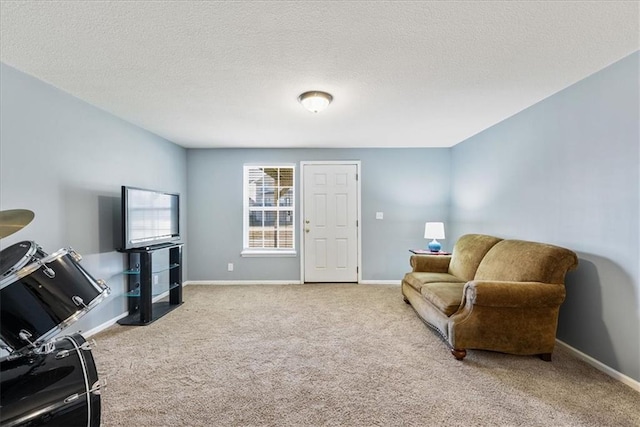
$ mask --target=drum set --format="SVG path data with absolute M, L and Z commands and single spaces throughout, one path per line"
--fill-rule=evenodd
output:
M 71 248 L 63 248 L 49 255 L 33 241 L 22 241 L 0 250 L 0 347 L 5 355 L 0 358 L 0 427 L 45 425 L 94 427 L 100 425 L 100 394 L 105 381 L 99 379 L 89 343 L 78 333 L 61 337 L 57 336 L 63 329 L 76 321 L 107 297 L 110 291 L 104 281 L 94 279 L 80 264 L 81 256 Z M 34 217 L 33 212 L 26 210 L 0 211 L 0 239 L 10 235 L 26 226 Z

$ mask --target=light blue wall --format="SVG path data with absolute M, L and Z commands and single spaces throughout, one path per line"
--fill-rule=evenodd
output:
M 242 258 L 242 194 L 243 164 L 248 163 L 296 163 L 296 182 L 300 182 L 300 161 L 331 160 L 361 160 L 362 222 L 362 280 L 390 280 L 399 281 L 410 268 L 408 262 L 409 248 L 424 247 L 424 222 L 428 220 L 446 220 L 448 215 L 450 175 L 450 149 L 194 149 L 188 150 L 189 240 L 189 280 L 263 280 L 300 281 L 300 258 Z M 296 219 L 296 247 L 300 247 L 299 223 Z M 296 216 L 300 213 L 299 191 L 296 195 Z M 375 212 L 384 212 L 384 220 L 375 220 Z M 234 262 L 234 272 L 227 272 L 227 265 Z
M 640 206 L 639 63 L 640 55 L 636 53 L 452 148 L 452 181 L 451 224 L 457 236 L 471 231 L 551 243 L 570 248 L 578 253 L 581 266 L 567 276 L 567 298 L 561 309 L 558 336 L 561 340 L 635 380 L 640 380 L 640 251 L 639 210 Z
M 113 291 L 110 297 L 65 331 L 90 330 L 125 312 L 125 283 L 122 275 L 124 255 L 114 251 L 114 215 L 119 210 L 120 185 L 129 185 L 178 192 L 186 195 L 186 150 L 178 146 L 87 104 L 45 83 L 2 63 L 0 70 L 1 105 L 0 162 L 0 210 L 29 209 L 35 212 L 35 219 L 26 227 L 1 241 L 0 248 L 5 248 L 18 241 L 31 240 L 39 244 L 49 255 L 62 248 L 72 247 L 83 256 L 81 265 L 97 279 L 105 279 Z M 181 204 L 184 211 L 182 226 L 186 233 L 186 196 Z

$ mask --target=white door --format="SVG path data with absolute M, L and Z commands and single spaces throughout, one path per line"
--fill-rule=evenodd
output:
M 303 226 L 304 254 L 304 282 L 358 282 L 358 201 L 357 164 L 330 164 L 303 164 Z

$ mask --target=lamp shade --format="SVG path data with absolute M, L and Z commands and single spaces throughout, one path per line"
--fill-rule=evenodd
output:
M 323 110 L 328 107 L 333 98 L 330 94 L 325 92 L 319 91 L 309 91 L 302 94 L 298 97 L 299 102 L 303 105 L 303 107 L 312 112 L 316 113 Z
M 445 239 L 444 224 L 441 222 L 425 222 L 425 228 L 424 239 Z

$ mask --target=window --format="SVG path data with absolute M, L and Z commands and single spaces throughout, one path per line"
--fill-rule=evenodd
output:
M 244 166 L 244 232 L 243 255 L 295 255 L 295 230 L 294 207 L 295 191 L 294 182 L 295 170 L 294 166 Z

